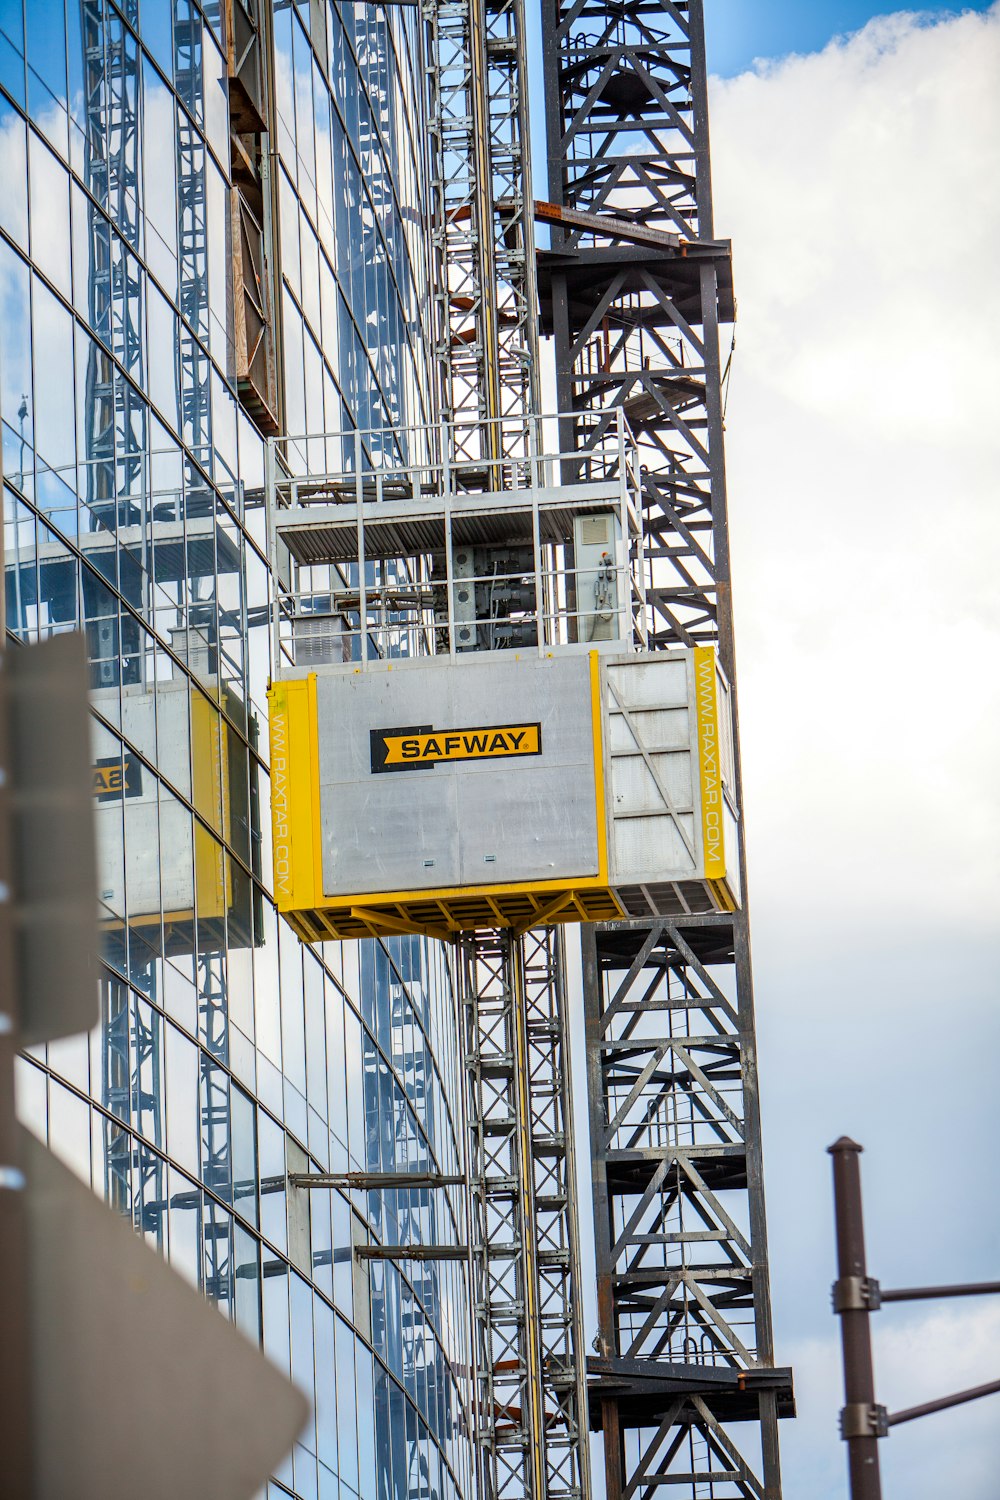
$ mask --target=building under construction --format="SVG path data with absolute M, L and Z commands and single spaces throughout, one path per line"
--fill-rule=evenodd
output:
M 629 1500 L 640 1492 L 779 1500 L 778 1418 L 793 1413 L 790 1371 L 774 1366 L 760 1145 L 723 446 L 721 346 L 735 314 L 730 249 L 713 225 L 702 4 L 542 0 L 543 57 L 527 62 L 524 0 L 213 0 L 35 0 L 5 8 L 0 125 L 9 188 L 0 215 L 5 623 L 19 640 L 80 626 L 89 644 L 102 913 L 102 1025 L 88 1038 L 37 1049 L 22 1060 L 21 1115 L 310 1394 L 314 1415 L 267 1494 L 313 1500 Z M 531 181 L 531 132 L 544 132 L 547 182 Z M 571 1041 L 590 1116 L 574 1120 Z

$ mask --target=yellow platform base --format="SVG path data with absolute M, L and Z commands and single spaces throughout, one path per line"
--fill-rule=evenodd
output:
M 554 892 L 509 888 L 501 890 L 413 893 L 404 899 L 339 906 L 327 905 L 309 910 L 286 910 L 284 914 L 296 933 L 306 942 L 414 933 L 446 939 L 470 929 L 505 927 L 521 932 L 542 924 L 618 921 L 626 913 L 611 890 L 573 889 Z

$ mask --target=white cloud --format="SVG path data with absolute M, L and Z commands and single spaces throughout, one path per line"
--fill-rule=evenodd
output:
M 826 1144 L 844 1130 L 863 1140 L 872 1268 L 887 1282 L 995 1277 L 1000 1221 L 995 1194 L 985 1194 L 999 1121 L 993 1062 L 1000 1037 L 1000 587 L 1000 277 L 1000 5 L 936 22 L 901 12 L 811 56 L 788 58 L 711 87 L 717 234 L 732 235 L 739 314 L 727 438 L 745 780 L 777 1357 L 798 1365 L 801 1422 L 785 1427 L 786 1500 L 832 1500 L 845 1494 L 844 1457 L 834 1429 L 841 1396 L 829 1296 L 833 1251 Z M 895 1433 L 883 1447 L 887 1494 L 922 1500 L 948 1493 L 993 1500 L 1000 1398 Z M 1000 1373 L 994 1355 L 967 1378 L 954 1362 L 998 1333 L 996 1311 L 978 1304 L 878 1326 L 880 1396 L 894 1407 Z
M 996 1350 L 1000 1339 L 1000 1307 L 983 1300 L 974 1304 L 926 1305 L 907 1316 L 899 1306 L 882 1310 L 872 1322 L 877 1399 L 892 1412 L 964 1390 L 1000 1377 Z M 963 1500 L 992 1500 L 995 1495 L 999 1396 L 897 1426 L 879 1446 L 884 1492 L 911 1500 L 939 1500 L 943 1493 L 963 1496 Z M 837 1431 L 838 1412 L 844 1400 L 839 1335 L 831 1315 L 830 1337 L 806 1339 L 793 1346 L 799 1415 L 793 1442 L 785 1425 L 784 1487 L 788 1500 L 840 1500 L 846 1489 L 846 1452 Z
M 1000 172 L 1000 25 L 996 11 L 923 26 L 909 12 L 878 19 L 848 41 L 831 43 L 821 54 L 774 64 L 715 87 L 713 102 L 716 190 L 723 229 L 752 213 L 758 227 L 753 250 L 742 238 L 736 244 L 737 289 L 754 321 L 754 348 L 767 360 L 766 384 L 812 412 L 851 423 L 859 435 L 941 441 L 1000 442 L 995 416 L 996 387 L 963 378 L 965 365 L 997 371 L 994 337 L 1000 305 L 1000 284 L 976 253 L 1000 245 L 1000 198 L 994 188 Z
M 759 905 L 791 886 L 795 905 L 813 913 L 819 899 L 835 896 L 844 914 L 862 917 L 875 906 L 909 921 L 946 914 L 977 926 L 992 916 L 1000 886 L 1000 807 L 989 768 L 1000 756 L 998 542 L 1000 255 L 1000 8 L 927 26 L 906 14 L 880 19 L 846 42 L 713 86 L 712 118 L 717 232 L 733 235 L 740 314 L 729 414 L 728 447 L 752 874 Z

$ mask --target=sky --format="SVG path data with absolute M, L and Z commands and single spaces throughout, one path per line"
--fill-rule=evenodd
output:
M 807 54 L 821 50 L 832 38 L 860 30 L 872 17 L 885 15 L 894 7 L 873 5 L 863 0 L 705 0 L 706 51 L 712 74 L 727 78 L 750 68 L 756 59 L 781 59 L 792 53 Z M 931 4 L 922 8 L 923 14 L 942 17 L 965 10 L 982 11 L 989 7 L 983 0 L 977 4 Z
M 1000 505 L 996 502 L 1000 457 L 1000 5 L 885 14 L 864 5 L 707 0 L 716 233 L 732 237 L 738 317 L 727 409 L 727 452 L 769 1231 L 778 1361 L 794 1365 L 800 1418 L 781 1429 L 786 1500 L 843 1500 L 847 1468 L 835 1424 L 842 1397 L 836 1322 L 828 1306 L 834 1255 L 828 1144 L 845 1131 L 862 1142 L 870 1270 L 887 1286 L 998 1278 L 1000 1267 L 996 1150 L 1000 1105 L 994 1061 L 1000 1041 L 1000 671 Z M 894 1409 L 1000 1376 L 1000 1298 L 893 1306 L 875 1317 L 877 1398 Z M 1000 1449 L 1000 1396 L 897 1429 L 880 1447 L 886 1500 L 995 1500 Z

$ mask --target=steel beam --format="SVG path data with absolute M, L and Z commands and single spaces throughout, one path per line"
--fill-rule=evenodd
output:
M 481 932 L 461 943 L 461 990 L 466 1021 L 467 1109 L 470 1132 L 470 1234 L 475 1306 L 477 1441 L 481 1500 L 572 1500 L 589 1496 L 589 1465 L 580 1309 L 574 1163 L 561 936 L 552 928 Z M 529 131 L 523 0 L 430 0 L 425 7 L 430 107 L 438 383 L 442 416 L 453 425 L 446 463 L 483 462 L 483 486 L 502 491 L 509 481 L 504 461 L 532 454 L 539 408 L 537 276 Z
M 589 1493 L 571 1109 L 561 937 L 556 929 L 537 929 L 520 937 L 503 930 L 481 932 L 462 939 L 462 996 L 465 1009 L 470 1143 L 471 1237 L 476 1322 L 481 1340 L 476 1359 L 478 1438 L 482 1451 L 482 1495 L 488 1500 L 574 1500 Z
M 538 412 L 537 295 L 527 110 L 527 67 L 525 58 L 523 0 L 429 0 L 426 6 L 433 210 L 432 215 L 438 382 L 444 420 L 459 424 L 464 444 L 456 459 L 492 461 L 526 454 L 529 419 Z
M 294 1187 L 309 1189 L 331 1189 L 381 1191 L 460 1186 L 465 1184 L 464 1176 L 457 1174 L 400 1171 L 402 1172 L 289 1173 L 288 1183 Z
M 604 1434 L 607 1500 L 622 1500 L 669 1484 L 675 1493 L 779 1497 L 777 1415 L 792 1406 L 789 1372 L 774 1372 L 762 1173 L 750 943 L 745 906 L 731 915 L 610 925 L 584 931 L 583 959 L 596 1250 L 599 1360 L 592 1367 L 590 1416 Z M 564 423 L 560 446 L 584 452 L 602 426 L 593 414 L 624 408 L 641 449 L 650 645 L 653 649 L 715 643 L 731 682 L 735 672 L 723 439 L 723 386 L 719 328 L 734 316 L 729 246 L 716 238 L 712 211 L 705 60 L 701 0 L 653 6 L 634 0 L 542 0 L 550 204 L 538 215 L 550 223 L 551 249 L 539 257 L 543 325 L 555 338 L 558 407 L 581 415 Z M 715 1379 L 720 1370 L 738 1374 L 735 1399 Z

